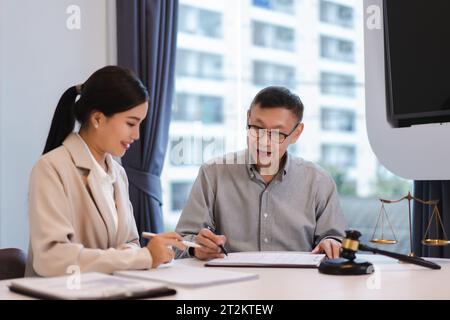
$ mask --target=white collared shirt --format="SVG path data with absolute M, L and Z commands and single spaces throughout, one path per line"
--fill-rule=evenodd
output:
M 108 172 L 106 172 L 102 166 L 95 159 L 86 143 L 81 136 L 77 132 L 77 135 L 84 144 L 94 164 L 93 172 L 96 178 L 99 182 L 101 186 L 101 191 L 106 200 L 107 204 L 109 208 L 112 213 L 112 217 L 114 222 L 116 233 L 118 228 L 118 215 L 114 195 L 114 185 L 116 178 L 112 169 L 112 165 L 107 160 L 108 168 Z

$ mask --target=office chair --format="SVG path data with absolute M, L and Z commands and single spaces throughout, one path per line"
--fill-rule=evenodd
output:
M 26 262 L 27 258 L 25 253 L 21 249 L 15 248 L 7 248 L 5 249 L 0 249 L 0 280 L 3 280 L 15 278 L 20 278 L 24 277 L 25 271 Z

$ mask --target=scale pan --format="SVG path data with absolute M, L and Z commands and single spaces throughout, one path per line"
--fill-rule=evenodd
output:
M 389 244 L 395 244 L 399 241 L 395 240 L 385 239 L 371 239 L 370 241 L 371 243 L 382 244 L 388 245 Z
M 439 239 L 424 239 L 423 241 L 422 239 L 422 244 L 430 246 L 442 246 L 450 244 L 450 242 L 449 240 Z

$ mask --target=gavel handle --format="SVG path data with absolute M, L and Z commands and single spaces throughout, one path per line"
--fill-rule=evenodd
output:
M 393 252 L 382 250 L 368 246 L 363 244 L 359 244 L 359 250 L 364 251 L 372 252 L 372 253 L 384 255 L 402 261 L 410 263 L 437 270 L 441 269 L 441 266 L 433 262 L 425 260 L 425 259 L 418 257 L 413 257 Z

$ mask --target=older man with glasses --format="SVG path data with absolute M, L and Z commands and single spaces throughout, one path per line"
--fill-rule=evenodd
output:
M 311 251 L 315 253 L 326 253 L 327 257 L 335 258 L 339 256 L 341 246 L 340 239 L 344 234 L 346 223 L 341 210 L 335 184 L 330 175 L 321 168 L 311 162 L 293 156 L 287 152 L 288 146 L 297 142 L 303 132 L 304 126 L 302 122 L 304 107 L 299 97 L 283 87 L 268 87 L 259 92 L 255 97 L 247 113 L 247 150 L 229 154 L 202 165 L 176 229 L 185 239 L 199 243 L 202 247 L 178 252 L 178 257 L 194 256 L 202 260 L 224 257 L 224 249 L 231 252 L 252 251 Z

